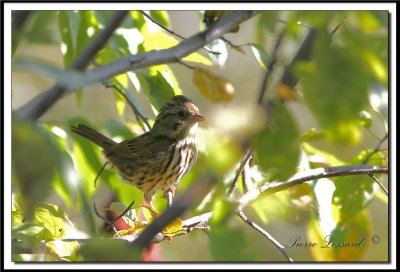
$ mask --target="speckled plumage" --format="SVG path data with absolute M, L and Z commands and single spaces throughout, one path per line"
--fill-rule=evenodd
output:
M 117 143 L 87 126 L 81 124 L 71 128 L 74 132 L 90 140 L 103 148 L 103 151 L 108 161 L 118 168 L 120 174 L 124 179 L 133 184 L 143 191 L 145 200 L 150 202 L 154 194 L 161 190 L 167 191 L 183 178 L 192 167 L 196 160 L 198 154 L 196 137 L 197 123 L 205 119 L 191 100 L 181 95 L 173 97 L 170 101 L 161 108 L 159 114 L 156 118 L 153 128 L 149 131 L 135 138 L 127 140 Z

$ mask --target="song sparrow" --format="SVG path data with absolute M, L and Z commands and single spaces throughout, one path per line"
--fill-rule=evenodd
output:
M 83 124 L 71 127 L 72 131 L 90 140 L 101 147 L 107 159 L 110 163 L 118 168 L 120 174 L 123 178 L 143 191 L 145 200 L 151 204 L 152 197 L 156 192 L 161 190 L 173 192 L 174 186 L 191 168 L 195 162 L 198 154 L 196 137 L 197 123 L 206 119 L 200 114 L 196 105 L 189 99 L 182 95 L 177 95 L 161 108 L 159 113 L 151 130 L 135 138 L 118 143 Z

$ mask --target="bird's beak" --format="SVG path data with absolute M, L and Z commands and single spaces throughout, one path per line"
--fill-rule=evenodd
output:
M 206 120 L 206 118 L 200 114 L 199 113 L 195 113 L 191 115 L 191 120 L 194 122 L 198 122 Z

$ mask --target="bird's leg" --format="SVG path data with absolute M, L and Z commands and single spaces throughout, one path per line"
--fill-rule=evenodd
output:
M 169 208 L 172 204 L 172 201 L 174 197 L 175 191 L 175 186 L 172 186 L 170 187 L 164 191 L 164 196 L 167 200 L 167 205 Z

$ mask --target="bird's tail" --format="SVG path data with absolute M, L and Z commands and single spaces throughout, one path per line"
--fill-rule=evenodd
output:
M 106 150 L 112 146 L 116 144 L 116 142 L 100 133 L 93 129 L 87 126 L 82 124 L 78 124 L 77 126 L 71 126 L 71 130 L 79 135 L 88 139 L 99 146 Z

